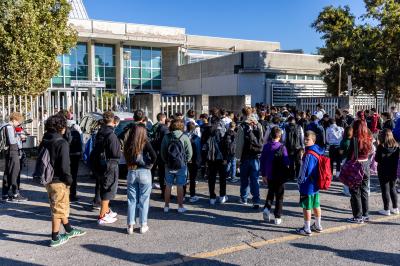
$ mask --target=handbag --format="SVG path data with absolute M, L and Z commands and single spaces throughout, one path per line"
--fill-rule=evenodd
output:
M 351 189 L 355 189 L 361 186 L 363 180 L 364 174 L 363 166 L 362 165 L 358 160 L 358 142 L 356 138 L 353 139 L 354 143 L 354 151 L 353 155 L 351 159 L 346 161 L 342 168 L 339 176 L 339 180 L 345 185 L 349 187 Z

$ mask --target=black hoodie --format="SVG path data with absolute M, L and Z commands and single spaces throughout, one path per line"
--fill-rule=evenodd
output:
M 391 147 L 393 148 L 384 147 L 383 145 L 379 145 L 376 152 L 375 159 L 375 160 L 378 164 L 378 174 L 379 178 L 382 178 L 394 180 L 397 178 L 397 169 L 399 157 L 399 151 L 400 151 L 399 147 Z

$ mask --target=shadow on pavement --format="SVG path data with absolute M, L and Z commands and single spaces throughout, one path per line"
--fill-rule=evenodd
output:
M 127 251 L 121 249 L 102 245 L 92 244 L 86 244 L 81 246 L 83 247 L 92 252 L 108 256 L 112 258 L 119 259 L 129 262 L 137 263 L 145 265 L 150 265 L 157 264 L 161 265 L 165 264 L 169 265 L 169 262 L 175 265 L 177 264 L 184 265 L 186 260 L 188 265 L 217 265 L 234 266 L 238 264 L 225 263 L 215 260 L 191 258 L 190 256 L 186 256 L 176 252 L 168 252 L 163 254 L 151 253 L 135 253 Z
M 38 266 L 41 264 L 37 264 L 30 262 L 25 262 L 12 259 L 6 258 L 1 258 L 0 256 L 0 265 L 5 265 L 22 266 L 28 265 L 31 266 Z
M 290 245 L 298 248 L 323 251 L 332 252 L 336 255 L 345 258 L 359 261 L 360 262 L 366 262 L 379 264 L 384 265 L 398 265 L 400 258 L 400 254 L 391 253 L 369 250 L 364 250 L 360 249 L 354 250 L 348 249 L 350 250 L 345 250 L 337 249 L 326 246 L 309 244 L 301 243 L 294 243 Z

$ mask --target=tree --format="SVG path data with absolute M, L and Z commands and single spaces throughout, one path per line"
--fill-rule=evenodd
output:
M 0 94 L 5 95 L 37 95 L 42 93 L 49 87 L 51 78 L 57 74 L 59 67 L 57 56 L 68 52 L 70 49 L 76 45 L 77 37 L 76 31 L 71 28 L 68 24 L 68 17 L 71 7 L 67 0 L 0 0 Z
M 338 57 L 345 57 L 345 63 L 342 68 L 342 73 L 351 75 L 353 84 L 356 90 L 372 94 L 377 95 L 379 91 L 384 91 L 386 96 L 394 100 L 398 99 L 400 95 L 400 16 L 400 3 L 395 0 L 365 0 L 366 12 L 360 17 L 361 23 L 356 25 L 355 21 L 356 17 L 351 12 L 348 6 L 335 8 L 331 6 L 324 8 L 312 25 L 315 30 L 322 34 L 322 38 L 325 42 L 325 47 L 319 48 L 319 52 L 323 57 L 321 61 L 330 64 L 330 68 L 326 69 L 321 73 L 328 87 L 328 91 L 334 94 L 338 93 L 338 66 L 334 63 Z M 341 91 L 345 90 L 346 86 L 346 75 L 342 75 L 343 78 Z

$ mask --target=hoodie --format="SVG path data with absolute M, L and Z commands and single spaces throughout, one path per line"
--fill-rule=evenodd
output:
M 379 145 L 376 152 L 375 156 L 375 160 L 378 164 L 378 174 L 379 178 L 388 178 L 394 181 L 397 177 L 397 169 L 399 157 L 399 153 L 400 149 L 399 147 L 384 147 L 383 145 Z
M 287 177 L 279 177 L 272 176 L 272 174 L 274 155 L 277 151 L 283 144 L 279 142 L 275 142 L 271 141 L 264 145 L 260 159 L 260 168 L 261 174 L 262 176 L 266 176 L 269 180 L 274 179 L 280 178 L 283 179 Z M 287 151 L 286 147 L 283 147 L 283 159 L 284 163 L 288 168 L 289 166 L 289 160 Z
M 313 155 L 306 152 L 310 150 L 315 152 L 320 155 L 323 155 L 324 149 L 319 146 L 315 144 L 305 148 L 305 155 L 303 158 L 303 162 L 298 179 L 299 189 L 301 195 L 313 195 L 319 191 L 317 182 L 319 177 L 318 162 L 318 158 Z

